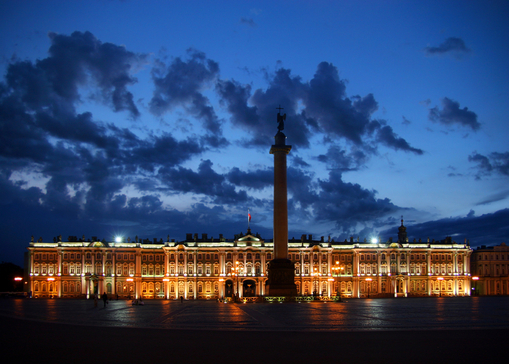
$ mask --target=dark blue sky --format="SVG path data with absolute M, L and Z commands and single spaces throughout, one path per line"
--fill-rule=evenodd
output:
M 384 240 L 396 236 L 401 214 L 405 219 L 410 239 L 469 239 L 472 245 L 508 242 L 509 116 L 508 28 L 509 8 L 508 2 L 432 1 L 423 2 L 327 1 L 160 2 L 150 1 L 40 2 L 20 1 L 0 3 L 0 202 L 2 260 L 20 263 L 31 236 L 51 242 L 56 235 L 113 239 L 115 235 L 183 239 L 186 233 L 224 234 L 227 238 L 246 230 L 247 209 L 252 212 L 252 229 L 268 240 L 272 237 L 272 156 L 268 153 L 276 130 L 276 106 L 281 105 L 287 114 L 285 132 L 292 147 L 288 163 L 290 237 L 307 233 L 342 240 L 353 235 L 362 239 L 380 235 Z

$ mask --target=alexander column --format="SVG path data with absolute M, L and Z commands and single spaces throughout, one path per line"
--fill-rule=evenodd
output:
M 267 288 L 269 296 L 295 296 L 297 293 L 296 286 L 294 282 L 294 265 L 288 258 L 288 220 L 287 197 L 287 166 L 286 162 L 287 156 L 291 149 L 291 145 L 286 145 L 286 136 L 282 131 L 284 128 L 284 122 L 286 119 L 286 114 L 282 115 L 278 112 L 277 117 L 278 127 L 278 131 L 275 137 L 275 143 L 270 150 L 270 154 L 274 154 L 274 208 L 273 223 L 274 259 L 269 262 Z M 279 111 L 283 108 L 278 108 Z

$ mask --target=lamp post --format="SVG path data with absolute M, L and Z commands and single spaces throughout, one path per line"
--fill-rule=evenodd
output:
M 316 297 L 318 296 L 318 283 L 319 285 L 318 274 L 319 274 L 317 268 L 315 267 L 313 272 L 312 274 L 314 277 L 314 289 L 313 296 Z
M 371 285 L 372 278 L 367 278 L 365 279 L 368 286 L 368 299 L 370 296 L 370 283 Z
M 444 278 L 442 277 L 438 277 L 437 279 L 439 286 L 439 297 L 441 297 L 441 280 L 442 282 Z
M 235 302 L 237 302 L 239 297 L 239 265 L 238 267 L 239 262 L 237 261 L 236 260 L 235 272 L 237 287 L 235 298 Z
M 340 267 L 339 265 L 339 261 L 336 261 L 336 263 L 334 267 L 332 268 L 333 274 L 333 278 L 335 274 L 336 279 L 334 279 L 334 282 L 337 282 L 336 292 L 336 296 L 340 299 L 338 300 L 341 301 L 340 289 L 339 284 L 340 283 L 338 279 L 336 278 L 341 276 L 344 269 L 344 267 Z
M 473 288 L 474 292 L 474 295 L 479 295 L 479 293 L 477 289 L 477 282 L 479 279 L 479 277 L 478 276 L 474 276 L 473 275 L 472 280 L 475 281 L 475 287 Z

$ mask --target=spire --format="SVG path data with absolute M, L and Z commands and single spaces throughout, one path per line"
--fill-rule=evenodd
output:
M 408 242 L 407 231 L 406 233 L 406 228 L 403 223 L 404 223 L 403 216 L 401 216 L 401 225 L 398 229 L 398 242 L 401 243 Z

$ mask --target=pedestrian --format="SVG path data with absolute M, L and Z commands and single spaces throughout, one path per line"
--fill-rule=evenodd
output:
M 181 303 L 183 303 L 183 296 L 180 297 Z
M 102 296 L 104 307 L 105 308 L 106 308 L 108 297 L 105 291 Z

